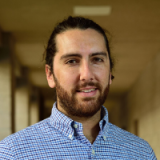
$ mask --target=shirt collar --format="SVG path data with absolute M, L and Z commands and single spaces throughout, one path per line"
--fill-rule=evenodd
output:
M 69 136 L 72 134 L 73 136 L 73 132 L 74 132 L 71 126 L 71 125 L 73 122 L 73 120 L 68 117 L 57 109 L 56 104 L 56 102 L 55 102 L 52 109 L 52 113 L 50 118 L 51 122 L 51 125 L 63 134 L 68 137 Z
M 72 139 L 71 136 L 72 138 L 74 134 L 74 130 L 73 125 L 76 124 L 80 124 L 80 125 L 83 130 L 82 124 L 78 123 L 80 122 L 75 122 L 70 118 L 58 110 L 56 106 L 56 101 L 53 105 L 51 117 L 50 115 L 50 119 L 51 125 L 63 134 L 71 139 Z M 99 121 L 100 131 L 102 136 L 107 136 L 108 126 L 108 113 L 107 109 L 103 106 L 102 105 L 102 109 L 101 116 L 102 118 L 100 122 Z
M 109 123 L 108 120 L 108 113 L 107 109 L 103 106 L 102 105 L 101 117 L 101 121 L 99 123 L 101 134 L 103 137 L 107 137 L 109 125 L 107 124 Z M 106 140 L 106 138 L 103 139 Z

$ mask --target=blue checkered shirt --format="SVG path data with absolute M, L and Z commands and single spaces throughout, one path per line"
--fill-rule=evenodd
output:
M 123 130 L 108 122 L 108 113 L 105 107 L 102 108 L 104 114 L 103 118 L 99 123 L 100 131 L 96 139 L 92 145 L 83 134 L 83 128 L 82 124 L 74 121 L 66 116 L 62 113 L 58 111 L 55 103 L 52 110 L 52 113 L 50 117 L 36 124 L 29 127 L 10 136 L 9 136 L 0 142 L 0 159 L 11 160 L 36 160 L 40 159 L 43 160 L 89 160 L 87 159 L 106 160 L 156 160 L 155 154 L 152 149 L 147 142 L 128 132 Z

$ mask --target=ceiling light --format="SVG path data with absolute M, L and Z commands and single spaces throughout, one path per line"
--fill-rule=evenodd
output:
M 110 15 L 111 11 L 111 6 L 75 6 L 73 9 L 73 11 L 75 15 L 90 16 L 105 16 Z

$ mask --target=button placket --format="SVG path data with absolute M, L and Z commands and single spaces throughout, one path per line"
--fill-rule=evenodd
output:
M 77 129 L 78 127 L 78 125 L 76 124 L 74 124 L 74 128 Z
M 71 133 L 68 137 L 71 139 L 72 139 L 72 135 Z
M 96 150 L 92 149 L 92 154 L 95 155 L 95 151 Z
M 106 136 L 103 136 L 104 140 L 106 140 Z

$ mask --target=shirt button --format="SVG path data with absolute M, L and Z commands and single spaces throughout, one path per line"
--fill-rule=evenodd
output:
M 103 136 L 104 140 L 106 140 L 106 136 Z
M 77 128 L 79 126 L 76 124 L 74 124 L 74 128 Z
M 72 137 L 71 133 L 69 136 L 70 140 Z
M 95 154 L 95 152 L 92 148 L 92 154 Z

